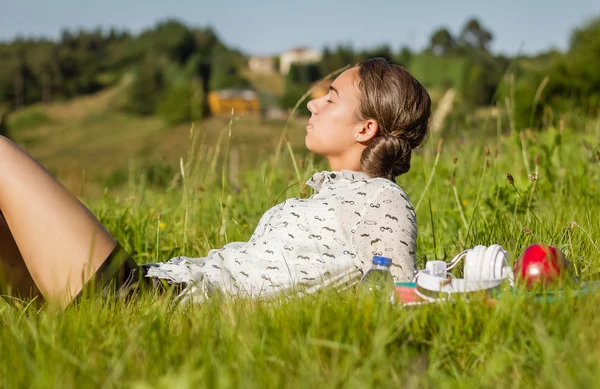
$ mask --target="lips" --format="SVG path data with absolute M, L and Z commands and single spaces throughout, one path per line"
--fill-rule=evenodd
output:
M 307 126 L 306 127 L 307 131 L 308 129 L 312 129 L 313 127 L 312 123 L 309 119 Z

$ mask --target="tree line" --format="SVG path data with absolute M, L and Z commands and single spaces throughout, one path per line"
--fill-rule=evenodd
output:
M 169 122 L 191 121 L 210 114 L 205 98 L 209 90 L 237 87 L 249 87 L 250 83 L 241 74 L 249 59 L 242 52 L 227 47 L 210 28 L 191 28 L 176 20 L 165 20 L 137 35 L 114 29 L 107 31 L 64 31 L 58 40 L 20 38 L 8 43 L 0 43 L 0 110 L 1 124 L 6 122 L 6 112 L 39 102 L 49 102 L 92 93 L 121 82 L 126 84 L 126 93 L 120 104 L 121 109 L 140 115 L 159 115 Z M 442 26 L 431 33 L 428 48 L 413 52 L 406 46 L 396 52 L 385 45 L 366 50 L 356 50 L 350 45 L 339 45 L 334 48 L 324 47 L 320 63 L 292 66 L 285 79 L 284 92 L 279 101 L 283 108 L 292 107 L 312 83 L 338 69 L 370 57 L 383 57 L 406 66 L 426 87 L 443 90 L 454 87 L 466 109 L 510 101 L 513 116 L 520 126 L 534 127 L 539 124 L 548 108 L 563 110 L 578 109 L 587 114 L 597 114 L 600 96 L 600 17 L 595 17 L 574 30 L 567 52 L 550 51 L 533 56 L 516 56 L 511 58 L 491 53 L 490 46 L 495 36 L 476 18 L 468 19 L 457 35 Z
M 128 74 L 134 75 L 126 88 L 126 95 L 121 108 L 142 115 L 160 113 L 169 121 L 191 120 L 209 114 L 206 105 L 201 103 L 208 90 L 237 86 L 247 86 L 248 82 L 240 74 L 245 62 L 244 54 L 225 46 L 211 28 L 191 28 L 175 20 L 167 20 L 137 35 L 112 29 L 106 33 L 100 30 L 71 32 L 65 29 L 58 41 L 43 39 L 16 39 L 9 43 L 0 44 L 0 103 L 5 111 L 18 109 L 31 104 L 66 99 L 95 92 L 118 83 Z
M 472 111 L 474 107 L 498 104 L 509 109 L 511 117 L 516 127 L 523 128 L 540 126 L 548 112 L 578 111 L 585 115 L 597 116 L 600 103 L 600 58 L 600 17 L 595 17 L 572 31 L 568 50 L 564 53 L 554 50 L 531 56 L 518 55 L 511 58 L 494 53 L 489 49 L 495 35 L 477 19 L 472 17 L 466 21 L 458 34 L 453 34 L 445 27 L 438 28 L 430 34 L 429 45 L 419 52 L 412 52 L 406 46 L 395 52 L 387 45 L 364 51 L 355 51 L 349 46 L 339 46 L 334 49 L 325 48 L 322 61 L 318 64 L 298 65 L 292 66 L 286 78 L 285 94 L 282 98 L 282 106 L 291 107 L 306 90 L 307 86 L 336 69 L 348 64 L 354 64 L 365 58 L 380 56 L 394 61 L 408 68 L 427 88 L 443 90 L 454 88 L 460 97 L 460 111 Z

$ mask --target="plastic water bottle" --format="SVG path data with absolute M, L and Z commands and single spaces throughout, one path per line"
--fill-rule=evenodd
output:
M 359 285 L 359 294 L 362 296 L 375 295 L 379 298 L 386 299 L 393 301 L 393 295 L 394 281 L 390 269 L 392 262 L 391 258 L 380 256 L 374 256 L 372 262 L 372 266 L 361 279 Z

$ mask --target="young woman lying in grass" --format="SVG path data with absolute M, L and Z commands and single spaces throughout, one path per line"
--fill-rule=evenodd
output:
M 66 306 L 79 296 L 88 284 L 102 288 L 115 287 L 121 293 L 141 284 L 153 285 L 159 279 L 181 287 L 180 300 L 185 301 L 201 301 L 215 291 L 252 297 L 269 296 L 282 291 L 301 291 L 308 293 L 326 286 L 341 288 L 354 284 L 369 267 L 372 255 L 384 255 L 393 259 L 392 273 L 397 280 L 409 280 L 414 273 L 417 231 L 416 216 L 410 201 L 402 189 L 395 184 L 395 178 L 410 169 L 411 151 L 422 143 L 427 133 L 430 110 L 430 98 L 425 88 L 402 67 L 379 58 L 364 61 L 342 73 L 332 84 L 327 95 L 310 101 L 307 106 L 312 115 L 306 127 L 305 147 L 328 160 L 331 170 L 314 174 L 307 184 L 314 188 L 314 194 L 306 199 L 291 198 L 267 210 L 249 241 L 230 243 L 219 249 L 211 250 L 202 258 L 177 257 L 165 262 L 138 266 L 89 210 L 70 193 L 35 160 L 6 138 L 0 137 L 0 274 L 4 274 L 2 289 L 11 291 L 17 298 L 41 296 L 51 303 Z

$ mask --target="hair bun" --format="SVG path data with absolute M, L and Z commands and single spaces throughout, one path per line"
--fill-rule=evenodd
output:
M 363 152 L 361 158 L 361 169 L 371 177 L 383 177 L 394 181 L 396 177 L 409 171 L 412 152 L 412 148 L 409 142 L 405 139 L 389 135 L 384 135 L 372 139 L 369 145 Z

